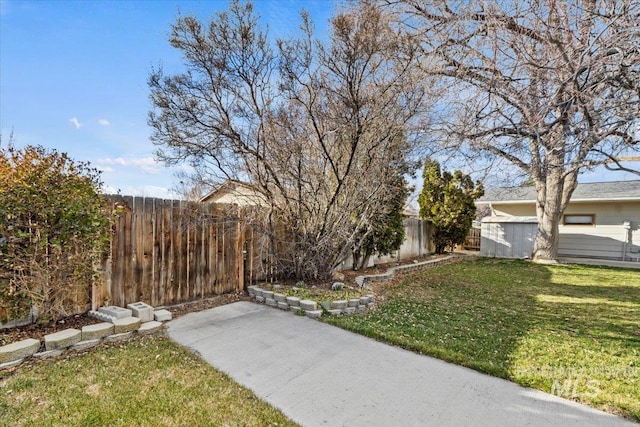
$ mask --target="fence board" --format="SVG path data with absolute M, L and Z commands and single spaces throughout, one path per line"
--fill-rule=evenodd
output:
M 246 242 L 247 235 L 243 218 L 229 219 L 225 211 L 216 205 L 137 197 L 108 196 L 112 205 L 119 204 L 124 206 L 113 227 L 110 256 L 104 263 L 105 272 L 102 285 L 95 287 L 93 298 L 94 308 L 103 304 L 106 298 L 112 304 L 122 306 L 135 301 L 143 301 L 155 306 L 165 305 L 196 298 L 200 298 L 243 289 L 245 276 L 254 277 L 253 273 L 245 271 L 243 251 L 252 245 Z
M 481 232 L 481 228 L 470 228 L 469 232 L 464 241 L 463 248 L 467 250 L 475 250 L 480 251 Z
M 121 246 L 122 252 L 120 255 L 122 264 L 122 274 L 121 281 L 116 284 L 117 288 L 117 292 L 115 292 L 113 303 L 115 305 L 127 305 L 122 303 L 126 300 L 126 292 L 127 280 L 132 271 L 129 260 L 132 259 L 135 241 L 134 243 L 132 236 L 134 231 L 132 228 L 132 219 L 133 197 L 127 197 L 129 196 L 123 198 L 123 203 L 129 208 L 124 210 L 123 227 L 122 244 Z

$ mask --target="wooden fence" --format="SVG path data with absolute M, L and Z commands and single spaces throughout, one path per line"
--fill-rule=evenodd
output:
M 471 228 L 468 234 L 465 239 L 463 246 L 463 249 L 468 250 L 473 250 L 478 251 L 480 250 L 481 236 L 481 228 Z
M 93 288 L 91 305 L 94 310 L 106 303 L 122 306 L 132 302 L 141 301 L 157 306 L 242 290 L 247 282 L 253 281 L 260 275 L 257 268 L 261 258 L 258 249 L 260 240 L 255 238 L 252 230 L 247 227 L 243 211 L 236 208 L 229 212 L 229 206 L 151 198 L 120 196 L 108 196 L 114 212 L 118 212 L 112 236 L 110 253 L 104 264 L 102 283 Z

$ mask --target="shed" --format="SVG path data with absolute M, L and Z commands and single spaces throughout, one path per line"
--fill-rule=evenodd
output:
M 532 256 L 534 241 L 537 230 L 537 217 L 518 217 L 494 216 L 482 218 L 481 227 L 481 244 L 480 255 L 487 257 L 512 258 L 529 258 Z

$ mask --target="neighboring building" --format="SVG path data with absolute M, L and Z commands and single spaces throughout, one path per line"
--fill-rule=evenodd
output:
M 404 206 L 402 214 L 405 218 L 419 218 L 419 211 L 412 204 L 408 203 Z
M 265 196 L 250 185 L 245 183 L 228 180 L 223 183 L 207 194 L 200 199 L 200 202 L 227 204 L 234 204 L 240 206 L 268 206 L 268 202 Z
M 578 184 L 560 222 L 559 255 L 565 257 L 581 257 L 636 261 L 640 259 L 640 180 Z M 495 243 L 497 238 L 504 240 L 501 245 L 507 248 L 518 246 L 525 249 L 516 252 L 513 257 L 520 257 L 528 250 L 526 244 L 530 241 L 532 249 L 533 242 L 530 231 L 520 232 L 520 228 L 529 230 L 525 226 L 513 228 L 518 220 L 514 218 L 507 220 L 503 217 L 523 217 L 522 224 L 531 224 L 531 217 L 536 217 L 536 192 L 533 186 L 508 188 L 488 189 L 485 196 L 476 201 L 477 205 L 489 205 L 492 217 L 483 219 L 483 240 L 488 239 Z M 513 229 L 509 232 L 511 237 L 506 238 L 506 227 Z M 494 224 L 493 229 L 487 224 Z

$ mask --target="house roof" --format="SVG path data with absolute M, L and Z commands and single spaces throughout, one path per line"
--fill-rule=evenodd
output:
M 402 215 L 405 217 L 412 218 L 418 218 L 419 216 L 419 211 L 413 206 L 409 204 L 407 204 L 403 209 Z
M 261 204 L 264 200 L 264 196 L 250 184 L 238 181 L 227 180 L 205 195 L 198 201 L 203 202 L 207 202 L 226 194 L 233 195 L 233 196 L 247 200 L 251 199 L 254 204 Z M 246 194 L 236 194 L 238 187 L 247 190 Z
M 640 200 L 640 180 L 633 180 L 631 181 L 620 181 L 588 183 L 579 183 L 576 188 L 571 198 L 571 202 L 606 201 L 627 201 Z M 533 203 L 536 199 L 536 193 L 535 186 L 527 186 L 525 187 L 491 188 L 487 190 L 484 196 L 478 199 L 477 203 L 481 204 L 498 203 L 507 203 L 511 204 L 528 203 Z

